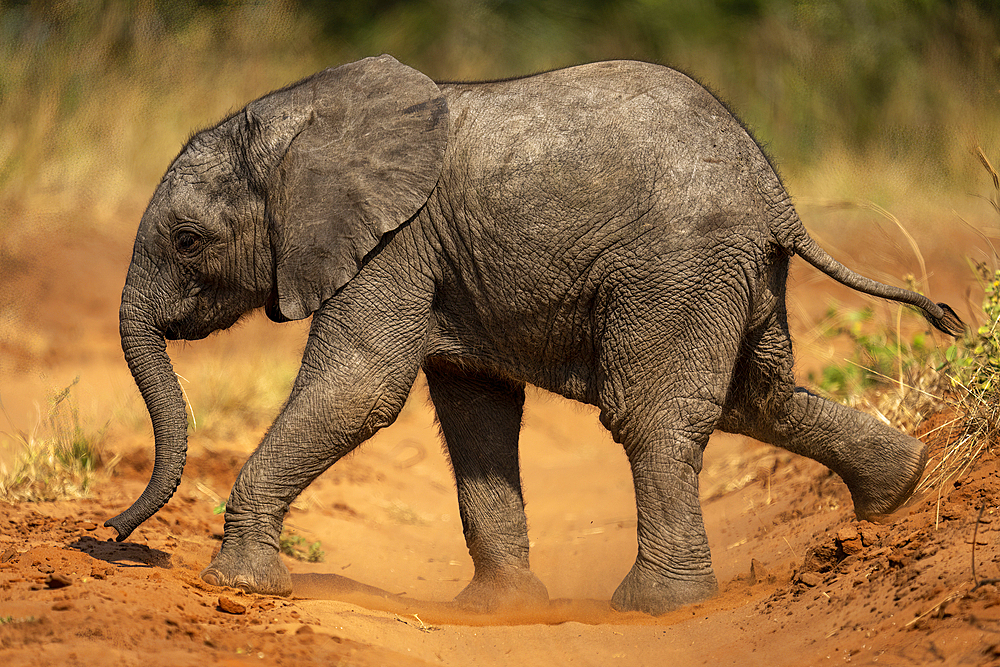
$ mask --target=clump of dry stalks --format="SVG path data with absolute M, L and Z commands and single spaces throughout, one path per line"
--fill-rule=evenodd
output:
M 103 429 L 97 432 L 89 432 L 82 426 L 78 408 L 71 391 L 78 381 L 79 377 L 50 400 L 48 412 L 43 418 L 40 413 L 35 427 L 29 432 L 16 429 L 13 434 L 3 432 L 4 440 L 15 445 L 10 450 L 10 460 L 0 460 L 0 499 L 10 502 L 45 501 L 80 498 L 88 495 L 98 469 L 108 470 L 117 460 L 105 461 L 102 452 Z
M 914 434 L 930 445 L 930 460 L 923 478 L 917 487 L 916 492 L 939 488 L 950 481 L 960 478 L 985 449 L 995 445 L 1000 431 L 1000 410 L 995 389 L 987 390 L 976 382 L 963 383 L 961 378 L 950 373 L 948 368 L 928 367 L 908 383 L 898 384 L 892 389 L 878 392 L 869 398 L 868 409 L 890 424 L 906 432 Z

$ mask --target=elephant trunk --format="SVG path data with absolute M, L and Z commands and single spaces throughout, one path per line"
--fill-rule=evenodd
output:
M 129 368 L 143 398 L 152 421 L 155 443 L 155 459 L 150 480 L 139 498 L 125 511 L 104 523 L 118 531 L 117 541 L 123 541 L 142 523 L 164 506 L 179 486 L 186 459 L 187 441 L 187 419 L 184 400 L 179 383 L 167 353 L 164 334 L 154 323 L 148 308 L 136 305 L 139 297 L 135 288 L 131 286 L 132 276 L 130 271 L 123 296 L 120 314 L 120 329 L 122 349 Z

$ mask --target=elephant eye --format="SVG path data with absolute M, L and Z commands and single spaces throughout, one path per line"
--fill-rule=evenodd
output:
M 189 255 L 194 253 L 200 248 L 202 239 L 198 234 L 190 231 L 181 231 L 176 234 L 174 242 L 176 250 L 182 254 Z

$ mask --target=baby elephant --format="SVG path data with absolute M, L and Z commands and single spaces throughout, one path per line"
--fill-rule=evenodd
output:
M 871 417 L 795 388 L 784 295 L 789 260 L 795 253 L 834 279 L 864 293 L 916 306 L 936 328 L 954 335 L 963 327 L 953 311 L 918 294 L 863 278 L 832 259 L 806 232 L 772 166 L 744 127 L 706 90 L 679 71 L 640 62 L 600 62 L 522 78 L 485 83 L 438 83 L 385 55 L 327 70 L 263 97 L 190 139 L 161 180 L 140 222 L 120 308 L 121 347 L 153 421 L 156 454 L 151 480 L 132 507 L 108 522 L 122 540 L 166 503 L 179 484 L 186 453 L 186 411 L 164 339 L 200 339 L 262 306 L 274 322 L 313 317 L 301 367 L 285 407 L 240 473 L 227 503 L 223 547 L 202 576 L 208 582 L 266 594 L 289 595 L 291 579 L 278 554 L 278 538 L 288 505 L 324 470 L 395 419 L 422 368 L 455 474 L 461 518 L 475 573 L 457 604 L 480 611 L 547 600 L 546 588 L 531 571 L 518 459 L 518 440 L 526 382 L 599 408 L 601 421 L 626 452 L 634 478 L 639 556 L 611 600 L 616 608 L 658 614 L 711 596 L 717 589 L 699 503 L 698 480 L 704 447 L 714 429 L 744 434 L 817 460 L 844 478 L 862 519 L 891 512 L 909 497 L 926 463 L 925 446 Z

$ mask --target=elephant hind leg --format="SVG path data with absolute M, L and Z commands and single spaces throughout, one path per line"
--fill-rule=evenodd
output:
M 698 478 L 706 445 L 721 416 L 737 347 L 739 322 L 717 320 L 676 300 L 665 304 L 649 304 L 650 311 L 635 313 L 637 300 L 629 301 L 629 307 L 614 311 L 627 321 L 610 320 L 614 334 L 606 337 L 602 351 L 603 384 L 600 389 L 601 421 L 628 456 L 633 479 L 637 518 L 637 556 L 633 566 L 612 596 L 612 605 L 619 610 L 659 614 L 709 598 L 718 592 L 700 503 Z M 638 326 L 630 319 L 637 314 L 642 316 Z
M 772 326 L 745 342 L 724 414 L 719 426 L 721 430 L 743 434 L 815 460 L 825 465 L 841 477 L 850 490 L 858 518 L 869 519 L 895 511 L 909 498 L 920 479 L 927 460 L 926 446 L 918 440 L 890 427 L 871 416 L 815 395 L 794 386 L 791 345 L 783 317 L 776 317 Z
M 612 606 L 622 611 L 641 611 L 656 615 L 711 597 L 717 592 L 717 582 L 713 569 L 700 503 L 698 477 L 702 463 L 702 453 L 722 408 L 709 400 L 672 398 L 659 404 L 641 428 L 611 428 L 615 439 L 622 444 L 628 457 L 633 478 L 637 515 L 637 558 L 631 569 L 612 596 Z
M 466 370 L 443 360 L 431 359 L 425 365 L 428 386 L 456 479 L 460 515 L 467 544 L 475 569 L 472 581 L 455 599 L 459 607 L 479 612 L 538 604 L 548 600 L 547 590 L 529 568 L 529 547 L 518 459 L 518 441 L 524 401 L 524 384 Z

